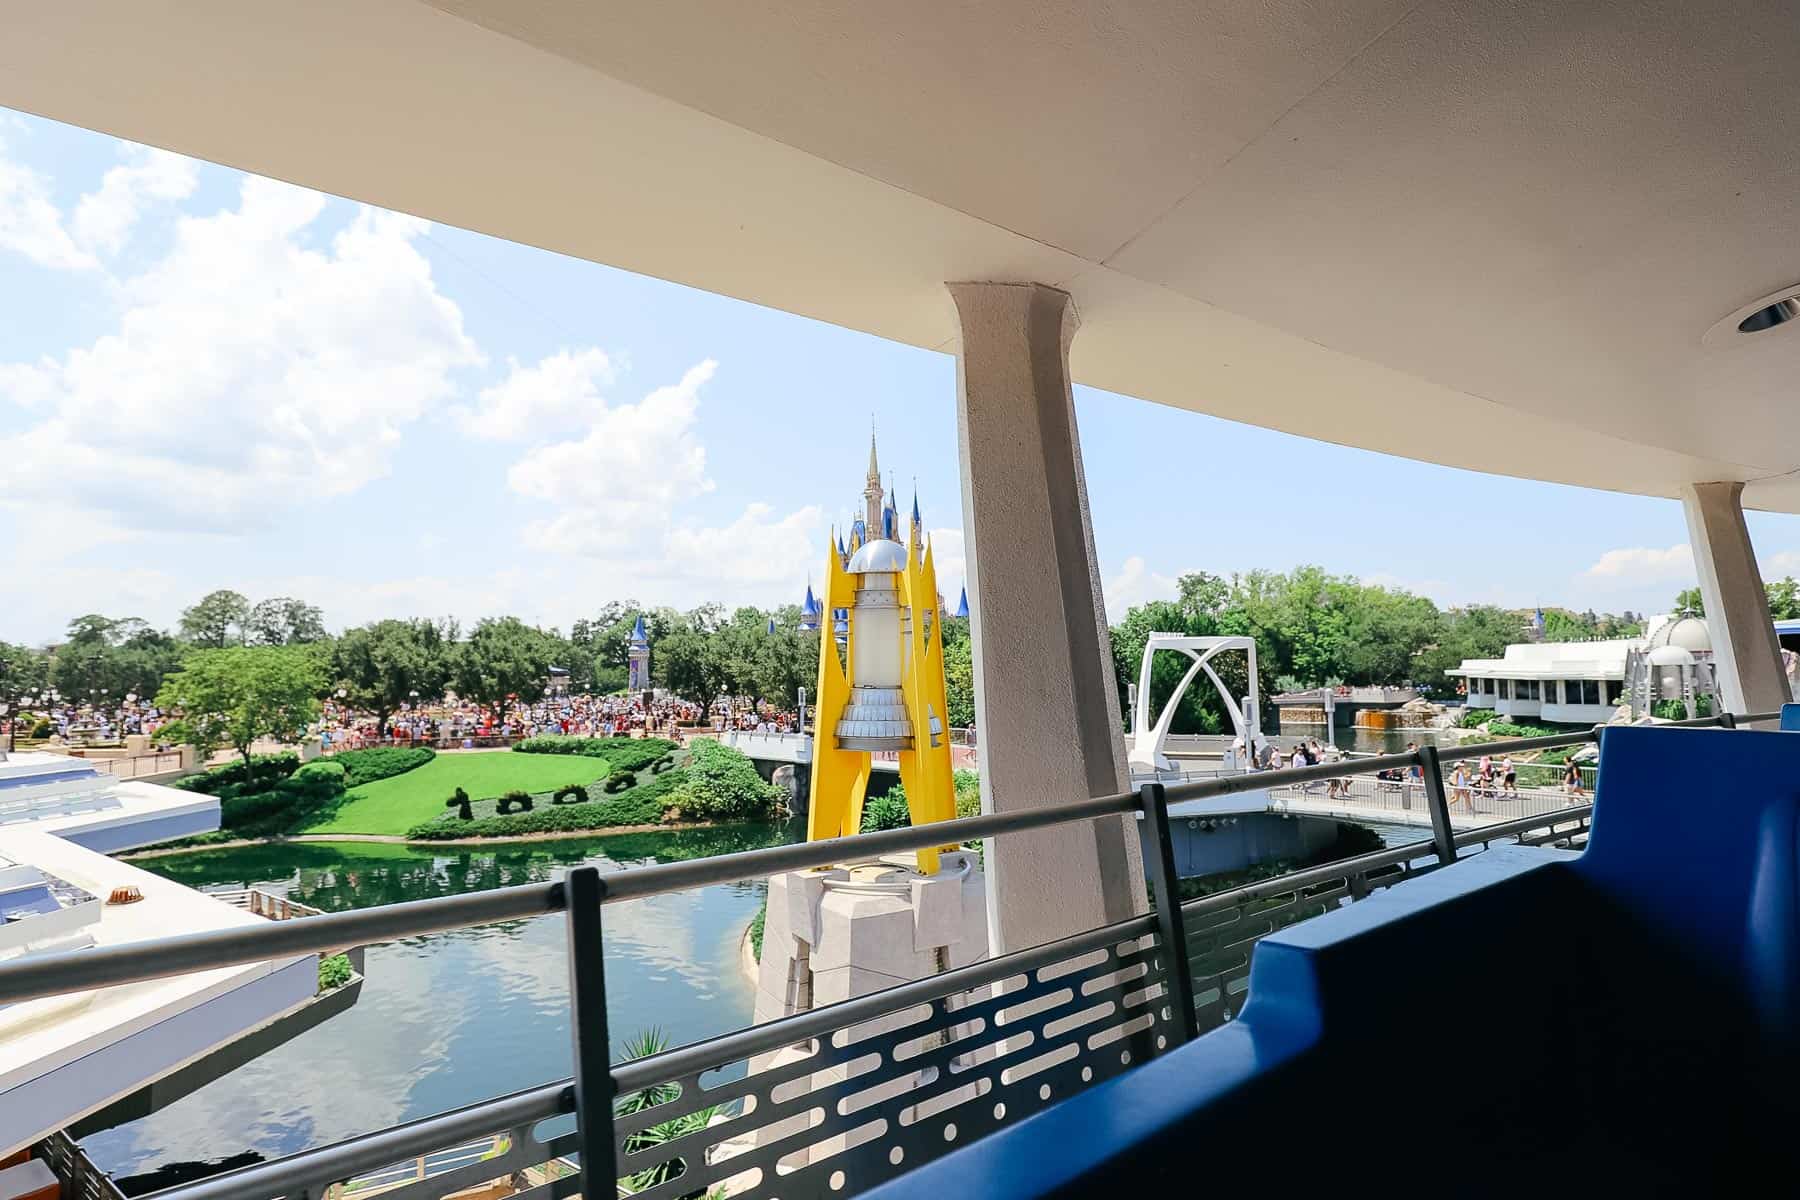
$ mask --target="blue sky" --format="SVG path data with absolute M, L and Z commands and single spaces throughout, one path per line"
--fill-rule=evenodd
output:
M 0 577 L 0 639 L 47 641 L 74 615 L 94 611 L 172 623 L 180 608 L 217 586 L 318 602 L 334 628 L 386 615 L 519 615 L 561 627 L 613 597 L 686 607 L 708 600 L 765 605 L 797 599 L 823 555 L 825 530 L 858 500 L 871 419 L 905 502 L 916 484 L 951 595 L 963 571 L 950 358 L 641 276 L 379 211 L 0 109 L 0 509 L 7 549 Z M 1678 504 L 1440 468 L 1258 429 L 1083 388 L 1076 391 L 1096 537 L 1110 610 L 1171 592 L 1179 573 L 1317 564 L 1456 603 L 1658 609 L 1693 578 Z M 1751 517 L 1767 576 L 1800 570 L 1800 526 L 1793 517 Z

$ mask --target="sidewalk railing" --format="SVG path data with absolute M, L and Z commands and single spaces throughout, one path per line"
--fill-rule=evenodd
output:
M 578 866 L 559 880 L 0 964 L 0 1004 L 476 925 L 563 913 L 567 941 L 574 1077 L 170 1189 L 165 1200 L 261 1200 L 322 1195 L 330 1185 L 501 1135 L 506 1150 L 388 1191 L 392 1200 L 439 1197 L 576 1154 L 581 1175 L 531 1186 L 528 1198 L 611 1197 L 622 1178 L 648 1200 L 725 1190 L 744 1197 L 852 1195 L 1178 1045 L 1237 1013 L 1246 984 L 1250 950 L 1266 933 L 1442 865 L 1498 839 L 1570 845 L 1585 837 L 1590 809 L 1584 805 L 1459 833 L 1452 829 L 1441 768 L 1446 760 L 1598 742 L 1598 730 L 1441 751 L 1434 747 L 1357 761 L 1161 786 L 1049 807 L 613 872 Z M 650 896 L 916 850 L 1124 816 L 1145 821 L 1153 912 L 1056 941 L 623 1064 L 610 1062 L 603 946 L 606 907 Z M 1414 766 L 1421 767 L 1432 838 L 1181 903 L 1169 829 L 1168 804 Z M 656 1098 L 636 1113 L 615 1106 L 634 1093 Z M 1681 724 L 1732 726 L 1731 716 Z M 654 1124 L 671 1136 L 640 1137 Z

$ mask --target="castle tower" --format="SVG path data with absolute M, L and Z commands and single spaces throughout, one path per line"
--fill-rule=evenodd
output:
M 881 482 L 877 456 L 875 435 L 872 428 L 869 461 L 864 493 L 865 506 L 864 519 L 865 541 L 883 536 L 884 489 Z
M 628 645 L 628 677 L 627 690 L 631 692 L 643 692 L 651 689 L 650 662 L 650 651 L 644 619 L 641 613 L 637 618 Z

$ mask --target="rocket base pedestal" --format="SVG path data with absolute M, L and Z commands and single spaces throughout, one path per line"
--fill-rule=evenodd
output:
M 975 852 L 944 852 L 936 875 L 920 874 L 910 853 L 891 856 L 875 862 L 771 876 L 753 1019 L 759 1024 L 965 966 L 988 957 L 985 879 Z M 776 1141 L 806 1126 L 804 1116 L 744 1135 L 745 1147 Z M 782 1162 L 797 1165 L 840 1149 L 835 1138 L 794 1152 Z M 799 1058 L 802 1052 L 790 1048 L 752 1059 L 752 1074 Z M 812 1088 L 843 1078 L 846 1069 L 834 1066 L 813 1075 Z M 878 1020 L 859 1027 L 875 1033 L 883 1027 Z

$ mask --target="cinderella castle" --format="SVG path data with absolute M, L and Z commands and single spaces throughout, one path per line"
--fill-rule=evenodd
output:
M 851 521 L 847 537 L 842 531 L 836 533 L 837 551 L 841 565 L 847 565 L 856 552 L 871 540 L 901 541 L 896 488 L 884 489 L 881 481 L 875 435 L 871 432 L 869 461 L 861 513 Z M 823 626 L 825 611 L 809 582 L 801 608 L 801 631 L 818 631 Z M 925 545 L 918 499 L 915 491 L 910 516 L 908 542 L 922 553 Z M 848 634 L 848 612 L 838 608 L 831 613 L 833 633 L 841 641 Z M 966 619 L 969 614 L 966 587 L 962 591 L 954 617 Z

